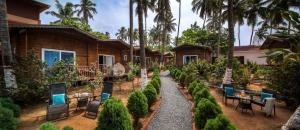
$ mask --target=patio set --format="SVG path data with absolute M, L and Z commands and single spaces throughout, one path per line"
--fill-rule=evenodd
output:
M 65 84 L 64 83 L 60 83 L 58 84 L 53 84 L 49 86 L 50 92 L 49 90 L 49 95 L 50 99 L 47 102 L 47 107 L 46 120 L 51 120 L 59 118 L 63 115 L 64 119 L 69 117 L 69 105 L 70 101 L 67 95 L 67 89 Z M 76 100 L 77 104 L 75 112 L 76 111 L 80 109 L 85 108 L 86 108 L 85 115 L 87 117 L 92 117 L 96 118 L 98 113 L 98 110 L 101 104 L 102 104 L 108 99 L 111 97 L 113 88 L 113 83 L 111 82 L 103 82 L 103 88 L 101 94 L 94 96 L 93 97 L 91 93 L 76 93 L 72 96 L 77 99 Z
M 253 112 L 252 104 L 260 106 L 263 111 L 265 112 L 266 116 L 271 116 L 273 112 L 274 116 L 275 116 L 275 108 L 276 92 L 275 92 L 271 90 L 264 89 L 260 92 L 258 92 L 247 90 L 235 90 L 233 86 L 228 84 L 223 84 L 223 100 L 225 100 L 225 105 L 227 105 L 227 99 L 232 99 L 233 103 L 234 103 L 235 100 L 238 100 L 239 102 L 237 106 L 236 105 L 235 110 L 240 109 L 241 109 L 242 112 L 250 110 L 254 116 L 254 110 Z

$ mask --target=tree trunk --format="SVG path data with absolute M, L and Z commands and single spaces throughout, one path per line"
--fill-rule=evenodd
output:
M 167 40 L 167 34 L 166 25 L 166 21 L 164 21 L 163 31 L 162 42 L 161 48 L 162 46 L 161 55 L 161 67 L 164 66 L 164 56 L 165 48 L 165 44 Z
M 204 29 L 206 24 L 206 15 L 205 13 L 204 17 L 203 21 L 204 19 L 203 26 L 202 28 Z
M 239 46 L 241 46 L 240 35 L 240 24 L 238 24 L 238 36 L 239 42 Z
M 254 32 L 255 25 L 252 25 L 251 36 L 250 37 L 250 41 L 249 45 L 252 45 L 253 36 Z
M 219 7 L 219 17 L 218 24 L 219 28 L 218 32 L 219 30 L 218 35 L 218 40 L 217 53 L 217 57 L 219 57 L 220 53 L 220 48 L 221 38 L 221 33 L 222 25 L 221 21 L 222 23 L 222 18 L 220 17 L 222 13 L 222 7 L 221 7 L 223 2 L 224 1 L 220 0 Z
M 88 23 L 88 16 L 86 11 L 85 10 L 83 15 L 85 16 L 83 16 L 86 23 L 87 25 Z
M 233 55 L 234 39 L 234 29 L 233 12 L 233 0 L 228 0 L 228 14 L 229 12 L 228 19 L 228 27 L 229 31 L 228 46 L 228 53 L 227 60 L 228 58 L 226 70 L 223 80 L 223 84 L 231 84 L 232 78 L 233 59 Z
M 145 37 L 144 35 L 145 39 L 145 44 L 144 42 L 145 46 L 148 46 L 148 41 L 147 36 L 148 38 L 147 29 L 147 18 L 146 13 L 144 13 L 144 17 L 145 27 L 145 31 L 144 29 L 145 33 Z
M 143 0 L 138 0 L 138 14 L 139 30 L 139 36 L 140 48 L 140 52 L 141 68 L 141 86 L 143 90 L 146 85 L 147 83 L 147 76 L 146 63 L 145 54 L 144 37 L 144 33 L 143 18 L 142 1 Z
M 130 48 L 130 61 L 131 63 L 135 62 L 133 60 L 133 0 L 129 0 L 129 4 L 130 6 L 129 10 L 130 16 L 130 25 L 129 34 Z M 133 91 L 134 89 L 134 80 L 133 78 L 132 85 Z
M 178 24 L 177 33 L 176 42 L 176 46 L 178 46 L 178 44 L 179 40 L 178 42 L 179 38 L 180 27 L 181 19 L 181 0 L 179 0 L 179 15 Z

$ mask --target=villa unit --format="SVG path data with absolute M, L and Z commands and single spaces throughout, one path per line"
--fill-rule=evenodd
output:
M 234 57 L 238 58 L 241 63 L 244 64 L 248 61 L 255 63 L 259 65 L 267 65 L 267 61 L 265 55 L 265 51 L 260 49 L 260 46 L 256 46 L 250 45 L 252 46 L 235 46 L 234 49 Z

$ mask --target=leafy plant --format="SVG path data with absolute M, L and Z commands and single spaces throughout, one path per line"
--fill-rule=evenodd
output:
M 189 84 L 188 89 L 188 91 L 191 95 L 194 89 L 198 84 L 198 81 L 196 80 L 194 81 L 193 82 Z
M 68 126 L 64 126 L 63 129 L 64 130 L 74 130 L 72 127 Z
M 212 119 L 216 117 L 217 115 L 222 113 L 221 108 L 216 105 L 207 99 L 203 98 L 204 99 L 201 99 L 197 105 L 194 120 L 195 118 L 196 127 L 199 129 L 203 129 L 208 119 Z
M 59 130 L 54 124 L 50 122 L 45 122 L 47 123 L 43 123 L 39 128 L 39 130 Z
M 13 100 L 10 98 L 1 98 L 0 96 L 0 106 L 1 106 L 8 109 L 12 110 L 13 112 L 14 117 L 19 117 L 21 112 L 21 108 L 16 104 L 14 104 Z
M 7 108 L 1 106 L 1 103 L 0 106 L 0 129 L 3 130 L 15 130 L 17 127 L 19 123 L 19 120 L 18 122 L 17 118 L 14 117 L 14 115 L 13 111 Z
M 214 119 L 210 119 L 207 121 L 203 130 L 236 130 L 236 129 L 224 115 L 220 114 L 215 118 Z
M 150 82 L 150 83 L 155 89 L 158 95 L 160 92 L 160 85 L 158 80 L 160 79 L 152 79 Z
M 113 97 L 109 99 L 104 103 L 103 108 L 98 117 L 98 125 L 97 130 L 132 130 L 132 126 L 129 113 L 125 106 L 123 105 L 122 101 L 117 99 Z
M 143 92 L 143 93 L 147 98 L 149 110 L 150 110 L 150 108 L 153 104 L 154 103 L 157 101 L 157 94 L 156 89 L 152 86 L 154 85 L 148 84 L 142 92 Z
M 203 89 L 195 93 L 194 98 L 193 96 L 194 101 L 196 104 L 203 98 L 208 98 L 210 95 L 209 90 L 207 88 L 203 88 Z
M 93 95 L 92 95 L 94 98 L 94 90 L 99 87 L 103 87 L 103 77 L 104 77 L 101 71 L 99 69 L 97 72 L 96 70 L 96 75 L 95 79 L 88 82 L 88 85 L 87 85 L 92 92 Z
M 148 103 L 147 98 L 143 93 L 139 91 L 134 91 L 136 92 L 132 92 L 129 97 L 128 100 L 127 108 L 128 108 L 130 114 L 133 116 L 135 124 L 134 122 L 134 124 L 137 128 L 138 127 L 139 119 L 140 118 L 145 116 L 148 112 Z
M 192 93 L 192 97 L 196 97 L 195 96 L 197 92 L 202 90 L 203 88 L 204 90 L 204 86 L 205 87 L 203 83 L 201 83 L 197 84 L 197 85 L 194 89 Z

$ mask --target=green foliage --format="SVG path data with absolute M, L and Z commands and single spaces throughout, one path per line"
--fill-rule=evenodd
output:
M 202 79 L 207 79 L 208 75 L 210 71 L 210 64 L 205 60 L 201 60 L 197 61 L 194 65 L 195 71 L 196 69 L 197 76 L 201 78 Z
M 197 84 L 197 85 L 194 89 L 192 93 L 192 97 L 196 97 L 195 96 L 198 91 L 200 91 L 205 88 L 204 84 L 202 83 L 201 83 Z
M 140 72 L 140 66 L 137 64 L 135 64 L 131 62 L 129 64 L 130 71 L 128 73 L 128 80 L 133 81 L 131 80 L 135 80 L 134 79 Z
M 72 65 L 70 65 L 70 61 L 66 61 L 60 60 L 62 61 L 56 61 L 52 67 L 47 68 L 46 73 L 47 78 L 48 76 L 49 84 L 58 83 L 66 83 L 67 87 L 71 87 L 72 86 L 74 82 L 78 81 L 79 77 L 79 75 L 76 67 Z
M 54 124 L 50 122 L 45 122 L 47 123 L 43 123 L 39 128 L 39 130 L 59 130 Z
M 88 82 L 88 85 L 87 85 L 92 92 L 93 96 L 94 96 L 94 90 L 99 87 L 103 87 L 103 79 L 104 77 L 101 71 L 99 69 L 96 73 L 96 75 L 95 79 Z
M 157 94 L 156 89 L 152 86 L 154 85 L 148 84 L 142 92 L 143 92 L 143 93 L 147 98 L 149 110 L 150 110 L 150 108 L 153 104 L 154 103 L 157 101 Z
M 203 130 L 236 130 L 236 129 L 224 115 L 220 114 L 215 118 L 214 119 L 210 119 L 207 121 Z
M 135 120 L 135 122 L 138 122 L 139 118 L 144 117 L 148 112 L 148 103 L 147 98 L 143 93 L 139 91 L 136 91 L 131 93 L 128 99 L 128 102 L 127 107 L 130 113 L 133 117 Z
M 72 127 L 68 126 L 64 126 L 63 129 L 64 130 L 74 130 Z
M 150 83 L 155 89 L 158 95 L 160 92 L 160 85 L 158 79 L 152 79 L 150 82 Z
M 14 115 L 13 111 L 7 108 L 1 106 L 1 103 L 0 106 L 0 129 L 3 130 L 15 130 L 17 127 L 19 123 L 19 120 L 18 122 L 17 118 L 14 117 Z
M 203 98 L 208 98 L 210 95 L 209 90 L 207 88 L 203 88 L 203 89 L 195 93 L 194 97 L 193 98 L 195 103 L 197 104 L 197 102 L 198 102 Z
M 196 80 L 194 81 L 193 82 L 189 84 L 188 89 L 188 91 L 191 95 L 194 89 L 198 84 L 198 81 Z
M 1 98 L 0 96 L 0 106 L 4 107 L 5 108 L 9 109 L 13 111 L 14 117 L 19 117 L 21 113 L 21 108 L 16 104 L 14 104 L 13 100 L 10 98 Z
M 98 117 L 98 130 L 131 130 L 133 129 L 132 126 L 129 113 L 125 106 L 123 105 L 122 101 L 117 99 L 113 97 L 109 99 L 104 103 L 103 108 Z
M 179 81 L 181 85 L 183 85 L 184 88 L 184 82 L 187 74 L 184 72 L 183 71 L 179 77 Z
M 203 129 L 208 119 L 212 119 L 216 117 L 218 114 L 222 113 L 221 108 L 216 105 L 207 99 L 203 98 L 204 99 L 201 99 L 197 105 L 194 119 L 196 124 L 196 127 L 199 129 Z
M 43 70 L 45 66 L 41 60 L 36 56 L 33 50 L 29 50 L 26 57 L 17 57 L 16 59 L 17 61 L 13 66 L 15 70 L 15 74 L 17 81 L 18 88 L 14 89 L 9 96 L 16 102 L 19 104 L 23 105 L 28 104 L 34 104 L 40 102 L 45 96 L 47 92 L 47 86 L 48 82 L 47 81 L 47 77 L 44 75 Z

